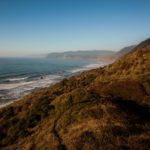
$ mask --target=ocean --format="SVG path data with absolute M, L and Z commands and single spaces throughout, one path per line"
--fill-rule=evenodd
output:
M 100 62 L 98 63 L 93 61 L 87 60 L 75 60 L 59 59 L 33 58 L 0 58 L 0 106 L 2 106 L 15 100 L 40 88 L 50 86 L 50 85 L 62 80 L 62 79 L 70 76 L 76 73 L 98 67 L 103 65 L 104 64 Z

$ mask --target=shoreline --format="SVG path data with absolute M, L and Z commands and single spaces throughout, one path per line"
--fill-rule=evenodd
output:
M 32 89 L 21 94 L 23 95 L 19 96 L 18 97 L 18 98 L 7 99 L 6 101 L 9 101 L 7 102 L 3 102 L 5 103 L 1 102 L 0 105 L 0 109 L 9 105 L 10 104 L 11 104 L 19 100 L 25 96 L 26 96 L 41 89 L 49 87 L 57 83 L 62 81 L 63 79 L 68 78 L 75 75 L 82 73 L 82 72 L 94 69 L 101 67 L 103 67 L 109 64 L 109 63 L 97 61 L 99 63 L 94 63 L 86 65 L 82 67 L 71 70 L 68 71 L 71 73 L 64 77 L 63 76 L 59 76 L 59 77 L 55 79 L 55 78 L 52 80 L 49 79 L 49 83 L 51 81 L 51 83 L 45 84 L 47 85 L 43 86 L 39 84 L 39 86 Z M 49 76 L 57 76 L 55 75 L 46 75 Z M 38 80 L 34 81 L 37 82 L 37 81 Z M 4 101 L 5 101 L 5 100 L 1 100 Z M 32 82 L 31 80 L 30 82 Z

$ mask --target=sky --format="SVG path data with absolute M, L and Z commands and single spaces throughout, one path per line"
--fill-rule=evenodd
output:
M 39 55 L 48 53 L 52 52 L 56 52 L 82 50 L 113 50 L 117 51 L 126 46 L 132 45 L 142 41 L 150 37 L 150 0 L 0 0 L 0 56 L 18 56 Z

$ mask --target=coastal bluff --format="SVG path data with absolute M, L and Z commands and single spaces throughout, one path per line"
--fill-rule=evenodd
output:
M 105 67 L 103 67 L 84 72 L 80 74 L 66 79 L 50 87 L 41 89 L 5 107 L 0 109 L 0 149 L 3 150 L 129 150 L 148 150 L 150 147 L 150 39 L 147 39 L 135 47 L 127 54 L 126 54 L 113 63 Z

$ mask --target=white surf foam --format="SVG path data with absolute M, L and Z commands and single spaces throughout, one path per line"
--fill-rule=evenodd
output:
M 5 79 L 11 82 L 14 81 L 19 81 L 28 79 L 28 77 L 19 77 L 21 78 L 17 77 L 19 78 L 13 78 Z
M 99 63 L 91 64 L 85 66 L 81 68 L 77 68 L 70 71 L 71 73 L 75 73 L 82 72 L 87 70 L 94 69 L 96 68 L 105 66 L 106 65 L 102 62 Z
M 14 100 L 26 95 L 27 94 L 31 93 L 34 89 L 36 89 L 50 86 L 50 85 L 59 81 L 63 78 L 62 76 L 54 75 L 48 75 L 46 76 L 41 78 L 40 76 L 37 80 L 24 82 L 14 83 L 0 84 L 0 94 L 1 92 L 0 96 L 1 102 L 0 100 L 0 105 L 6 100 Z
M 16 88 L 22 86 L 28 85 L 34 83 L 31 81 L 27 82 L 14 83 L 2 84 L 0 84 L 0 90 L 8 90 Z
M 38 79 L 34 81 L 22 81 L 18 83 L 4 83 L 0 84 L 0 90 L 8 90 L 13 89 L 19 87 L 26 87 L 30 86 L 34 88 L 37 87 L 41 86 L 45 86 L 45 85 L 53 83 L 53 82 L 59 78 L 61 78 L 61 76 L 55 75 L 49 75 Z M 15 78 L 14 80 L 16 80 Z

